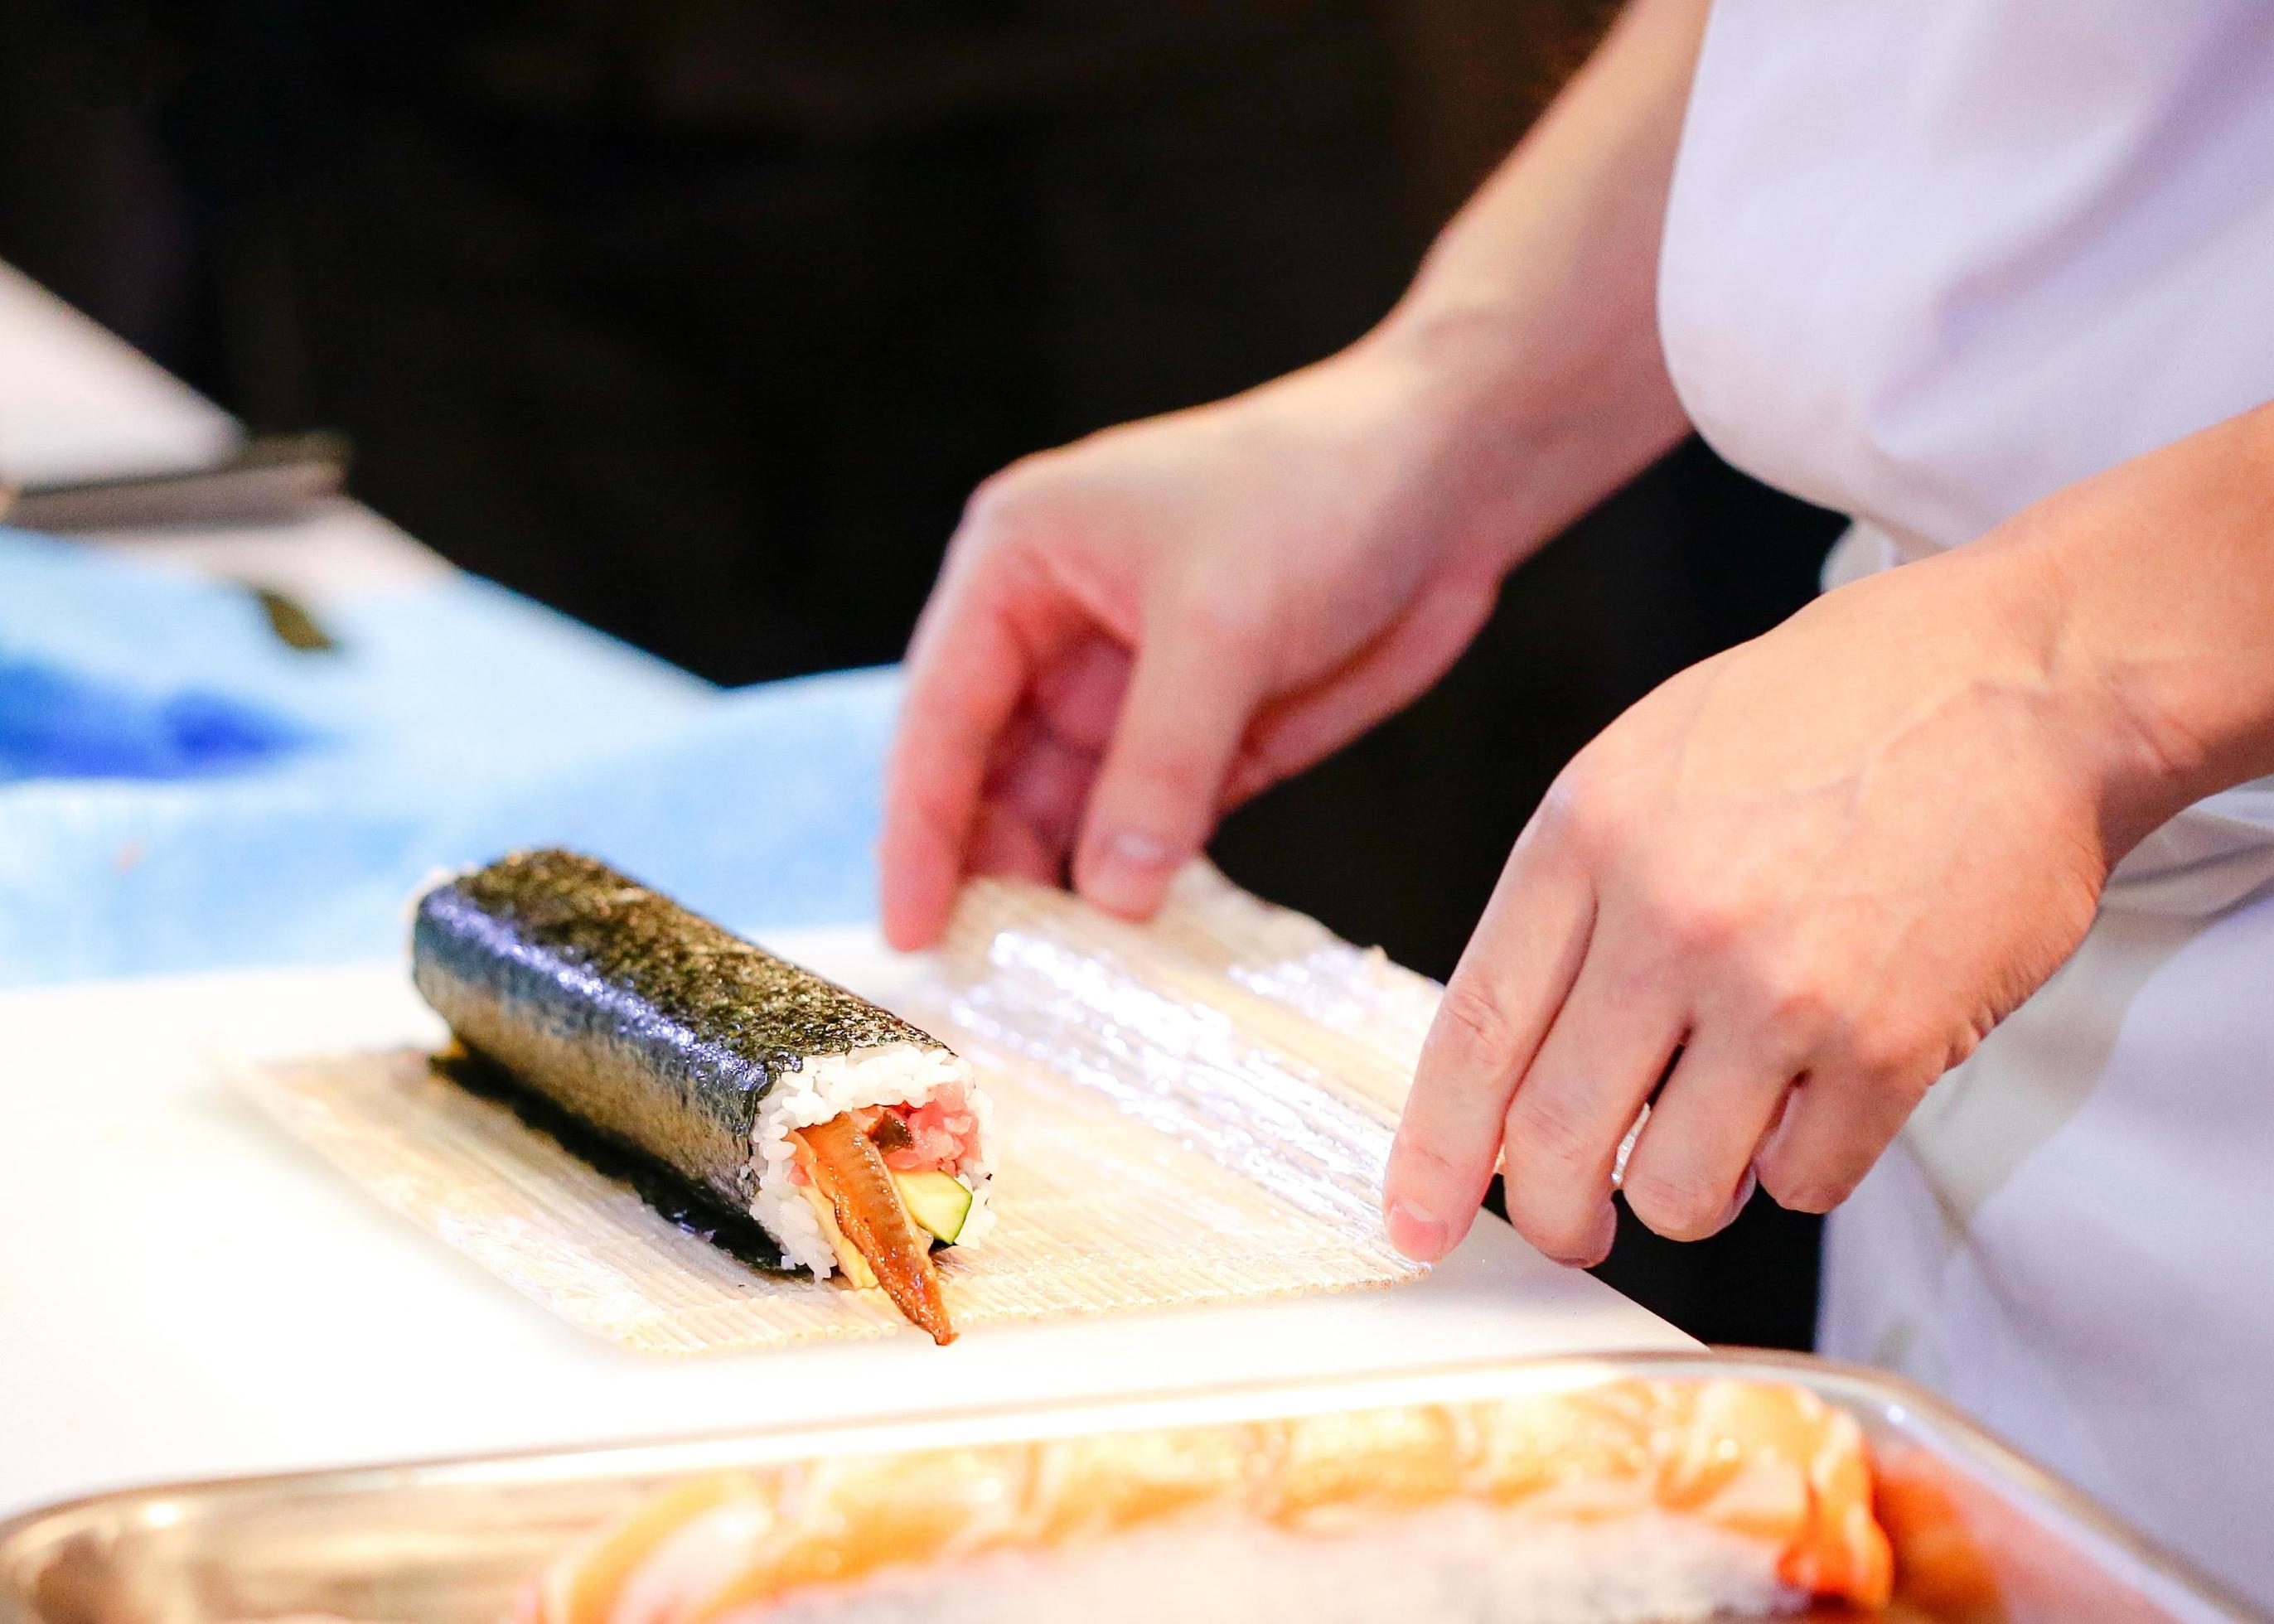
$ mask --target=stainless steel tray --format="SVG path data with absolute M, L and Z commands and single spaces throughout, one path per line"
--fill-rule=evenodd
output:
M 1939 1500 L 1946 1514 L 1932 1535 L 1896 1532 L 1899 1570 L 1927 1567 L 1923 1538 L 1965 1548 L 1974 1595 L 1905 1596 L 1894 1616 L 1908 1620 L 2191 1624 L 2262 1619 L 1920 1389 L 1877 1373 L 1796 1356 L 1736 1353 L 1538 1359 L 1405 1376 L 1223 1389 L 1147 1402 L 978 1412 L 828 1428 L 787 1426 L 731 1437 L 178 1485 L 97 1495 L 0 1523 L 0 1622 L 26 1624 L 195 1624 L 308 1613 L 404 1624 L 489 1624 L 503 1616 L 518 1585 L 573 1538 L 672 1478 L 722 1467 L 825 1455 L 1584 1386 L 1628 1376 L 1743 1376 L 1796 1381 L 1859 1419 L 1884 1477 Z

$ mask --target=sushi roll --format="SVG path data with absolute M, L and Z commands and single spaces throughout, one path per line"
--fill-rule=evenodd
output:
M 990 1108 L 967 1063 L 935 1038 L 844 989 L 764 951 L 591 857 L 556 849 L 520 853 L 432 887 L 417 902 L 412 944 L 414 983 L 467 1049 L 555 1109 L 736 1214 L 748 1214 L 778 1245 L 786 1266 L 882 1289 L 910 1320 L 943 1344 L 953 1337 L 930 1247 L 976 1243 L 990 1227 Z
M 1820 1600 L 1875 1610 L 1889 1600 L 1894 1558 L 1872 1510 L 1872 1467 L 1857 1423 L 1795 1386 L 1751 1381 L 1630 1380 L 1517 1397 L 816 1461 L 691 1478 L 671 1486 L 568 1550 L 526 1588 L 516 1611 L 520 1624 L 1011 1624 L 1021 1620 L 1200 1624 L 1379 1624 L 1384 1618 L 1506 1624 L 1634 1624 L 1801 1613 Z

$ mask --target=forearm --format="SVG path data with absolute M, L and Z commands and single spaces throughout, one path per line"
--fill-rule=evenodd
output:
M 1414 372 L 1428 411 L 1461 446 L 1447 463 L 1472 490 L 1479 523 L 1514 564 L 1675 442 L 1689 427 L 1666 371 L 1655 311 L 1659 251 L 1675 156 L 1707 7 L 1705 0 L 1633 0 L 1585 68 L 1437 241 L 1406 297 L 1364 344 Z
M 2084 744 L 2104 796 L 2103 822 L 2112 860 L 2193 800 L 2274 771 L 2274 403 L 2267 404 L 2071 487 L 2024 512 L 1977 545 L 2019 587 L 2016 602 L 2047 679 L 2092 721 Z

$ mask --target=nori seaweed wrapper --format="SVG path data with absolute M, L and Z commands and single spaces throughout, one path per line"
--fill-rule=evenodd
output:
M 430 891 L 419 899 L 412 935 L 416 987 L 466 1047 L 585 1124 L 644 1154 L 740 1214 L 748 1211 L 757 1189 L 751 1140 L 760 1106 L 777 1078 L 811 1058 L 903 1043 L 939 1049 L 938 1041 L 847 990 L 769 953 L 591 858 L 556 849 L 515 853 Z

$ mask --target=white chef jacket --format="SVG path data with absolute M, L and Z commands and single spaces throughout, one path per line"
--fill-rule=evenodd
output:
M 1692 93 L 1663 242 L 1659 313 L 1672 377 L 1700 432 L 1739 468 L 1857 520 L 1827 568 L 1828 583 L 1968 542 L 2048 492 L 2274 398 L 2274 0 L 1716 0 Z M 2087 943 L 2051 982 L 1942 1083 L 1829 1229 L 1821 1349 L 1916 1375 L 2172 1546 L 2274 1607 L 2274 780 L 2213 796 L 2162 830 L 2119 867 Z

